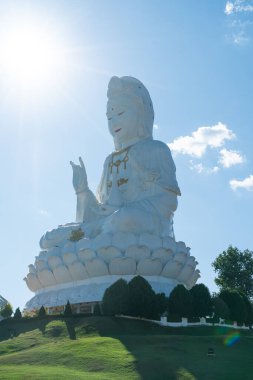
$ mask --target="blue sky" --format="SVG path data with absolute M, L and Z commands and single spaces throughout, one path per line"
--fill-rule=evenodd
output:
M 1 185 L 0 189 L 1 209 L 1 238 L 0 293 L 16 307 L 23 307 L 32 294 L 27 288 L 23 279 L 39 250 L 39 239 L 45 231 L 75 219 L 75 198 L 69 161 L 76 161 L 81 154 L 86 165 L 90 188 L 95 191 L 99 181 L 105 157 L 113 150 L 113 143 L 108 131 L 105 113 L 107 84 L 111 76 L 131 75 L 141 80 L 149 90 L 155 108 L 155 122 L 154 137 L 169 144 L 177 167 L 177 178 L 182 192 L 174 223 L 176 239 L 185 241 L 198 261 L 202 281 L 213 291 L 217 291 L 211 264 L 216 256 L 231 244 L 243 250 L 247 248 L 253 250 L 252 231 L 253 198 L 252 91 L 253 1 L 222 1 L 175 0 L 161 1 L 130 0 L 126 2 L 113 0 L 71 1 L 22 1 L 0 0 L 0 131 Z M 6 58 L 13 43 L 19 47 L 12 66 Z M 36 43 L 23 45 L 26 36 L 19 42 L 25 27 Z M 13 30 L 13 38 L 8 37 L 8 30 Z M 45 47 L 43 40 L 51 45 Z

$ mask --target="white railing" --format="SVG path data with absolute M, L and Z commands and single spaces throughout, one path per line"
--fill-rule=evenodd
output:
M 248 327 L 243 324 L 242 326 L 238 326 L 236 321 L 231 325 L 229 324 L 225 324 L 221 318 L 219 323 L 214 323 L 206 322 L 206 318 L 200 318 L 200 322 L 188 322 L 188 318 L 182 318 L 181 322 L 169 322 L 167 321 L 167 317 L 161 317 L 160 321 L 156 320 L 152 320 L 144 318 L 130 316 L 122 315 L 115 315 L 118 317 L 130 319 L 140 320 L 155 323 L 161 326 L 175 327 L 179 327 L 210 326 L 215 326 L 226 327 L 236 329 L 240 329 L 249 330 L 249 327 Z

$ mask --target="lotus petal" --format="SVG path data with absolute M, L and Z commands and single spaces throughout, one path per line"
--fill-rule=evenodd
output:
M 44 260 L 37 259 L 35 263 L 35 267 L 38 273 L 39 272 L 40 272 L 45 269 L 48 269 L 48 265 L 46 261 Z
M 86 269 L 89 275 L 89 277 L 95 277 L 107 275 L 109 274 L 107 264 L 106 266 L 105 262 L 99 259 L 95 258 L 90 261 L 89 260 L 86 264 Z
M 169 249 L 173 252 L 175 252 L 176 248 L 176 243 L 174 238 L 170 237 L 164 237 L 163 240 L 163 248 L 168 249 Z
M 76 261 L 77 261 L 77 257 L 75 253 L 72 253 L 71 252 L 63 254 L 63 261 L 66 266 L 70 265 L 71 264 Z
M 60 257 L 56 256 L 52 256 L 48 258 L 48 262 L 50 269 L 54 269 L 59 266 L 62 265 L 62 261 Z
M 129 232 L 118 232 L 114 234 L 112 238 L 112 245 L 122 250 L 123 251 L 125 251 L 128 246 L 132 245 L 137 243 L 137 239 L 135 235 L 133 233 Z
M 39 280 L 38 279 L 36 275 L 37 274 L 32 273 L 28 273 L 27 277 L 23 279 L 25 280 L 27 285 L 30 290 L 34 292 L 43 287 Z
M 61 251 L 59 247 L 53 247 L 49 249 L 48 248 L 46 255 L 47 258 L 51 256 L 59 256 L 61 252 Z
M 161 248 L 156 250 L 155 250 L 152 255 L 152 258 L 155 258 L 160 259 L 163 265 L 169 261 L 170 260 L 171 260 L 173 255 L 171 250 L 169 249 Z
M 81 251 L 80 249 L 77 255 L 82 263 L 85 263 L 91 260 L 96 257 L 96 253 L 93 250 L 89 249 L 82 249 Z
M 141 260 L 137 266 L 137 272 L 139 275 L 150 276 L 155 276 L 160 274 L 162 270 L 162 264 L 160 260 L 155 258 L 149 258 Z
M 182 252 L 176 252 L 174 256 L 174 260 L 182 263 L 183 264 L 185 263 L 187 259 L 187 255 L 186 253 L 181 251 Z
M 190 265 L 185 265 L 179 274 L 177 278 L 177 279 L 179 282 L 183 282 L 183 283 L 187 282 L 192 275 L 194 271 L 194 268 Z
M 195 285 L 198 279 L 198 278 L 202 277 L 200 276 L 200 272 L 199 270 L 195 270 L 192 275 L 186 283 L 187 288 L 190 289 Z
M 63 248 L 62 246 L 62 255 L 64 255 L 66 253 L 75 253 L 76 251 L 76 243 L 74 242 L 69 242 L 65 245 L 64 246 Z
M 70 274 L 74 281 L 79 281 L 88 278 L 88 274 L 85 267 L 81 262 L 77 261 L 68 266 L 68 267 Z
M 111 246 L 112 244 L 112 238 L 110 234 L 106 234 L 104 233 L 99 235 L 92 240 L 92 246 L 91 244 L 92 249 L 96 251 L 101 248 L 104 247 Z
M 37 276 L 39 280 L 42 284 L 42 285 L 46 287 L 51 286 L 56 284 L 56 280 L 51 270 L 47 269 L 43 269 L 42 271 L 38 272 Z
M 150 250 L 147 246 L 133 245 L 129 247 L 128 247 L 125 254 L 127 256 L 125 257 L 130 257 L 134 259 L 137 263 L 138 262 L 143 259 L 150 257 Z
M 91 240 L 86 238 L 84 238 L 80 240 L 76 243 L 76 249 L 77 251 L 85 249 L 91 248 Z
M 69 271 L 68 270 L 66 266 L 62 265 L 54 269 L 53 272 L 56 280 L 58 284 L 69 282 L 73 281 Z
M 129 257 L 122 257 L 120 258 L 115 258 L 110 262 L 109 267 L 109 271 L 111 275 L 132 275 L 136 273 L 136 263 L 134 259 Z
M 32 264 L 31 263 L 28 267 L 29 269 L 29 273 L 37 274 L 35 273 L 37 273 L 36 270 L 35 266 Z
M 190 256 L 187 260 L 186 264 L 191 265 L 195 268 L 198 263 L 195 258 L 196 257 Z
M 187 248 L 184 242 L 180 241 L 176 243 L 176 250 L 177 252 L 181 252 L 188 253 L 189 248 Z
M 117 257 L 121 257 L 122 255 L 120 249 L 112 246 L 108 247 L 106 247 L 98 249 L 97 251 L 97 255 L 107 263 L 110 263 L 111 260 Z
M 39 252 L 39 256 L 36 256 L 36 258 L 38 258 L 42 260 L 46 260 L 47 258 L 47 252 L 49 251 L 45 250 L 43 250 Z
M 167 263 L 163 269 L 161 275 L 162 276 L 170 278 L 176 278 L 182 268 L 183 264 L 177 261 L 172 260 Z
M 154 250 L 162 247 L 162 239 L 156 235 L 147 233 L 144 233 L 140 235 L 139 241 L 139 245 L 144 245 L 148 247 L 152 250 Z

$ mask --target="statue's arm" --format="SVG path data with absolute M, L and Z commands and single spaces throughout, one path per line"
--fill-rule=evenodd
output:
M 73 171 L 73 186 L 77 197 L 76 212 L 76 222 L 88 222 L 96 219 L 104 215 L 109 215 L 115 211 L 115 207 L 101 203 L 100 204 L 93 192 L 89 189 L 88 185 L 87 176 L 85 168 L 83 161 L 81 157 L 79 157 L 80 164 L 77 165 L 71 161 L 70 161 Z
M 150 159 L 149 166 L 149 175 L 153 180 L 156 185 L 162 189 L 166 190 L 167 192 L 171 192 L 179 196 L 181 195 L 180 189 L 177 182 L 176 175 L 176 168 L 169 147 L 165 144 L 159 141 L 154 141 L 154 150 L 149 149 L 149 154 L 146 160 Z
M 95 196 L 88 186 L 87 176 L 85 168 L 83 161 L 81 157 L 79 157 L 80 164 L 76 164 L 70 161 L 73 171 L 73 186 L 77 197 L 76 214 L 76 222 L 89 221 L 93 219 L 99 206 L 98 202 Z

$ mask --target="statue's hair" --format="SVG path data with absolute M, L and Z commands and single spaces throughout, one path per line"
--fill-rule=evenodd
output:
M 145 86 L 137 79 L 133 77 L 127 76 L 121 77 L 113 76 L 110 81 L 108 85 L 107 97 L 109 98 L 117 96 L 122 93 L 130 96 L 136 99 L 137 102 L 142 106 L 143 114 L 143 123 L 142 127 L 143 129 L 141 133 L 143 137 L 152 137 L 153 126 L 154 120 L 154 113 L 152 101 L 150 97 L 149 93 Z

